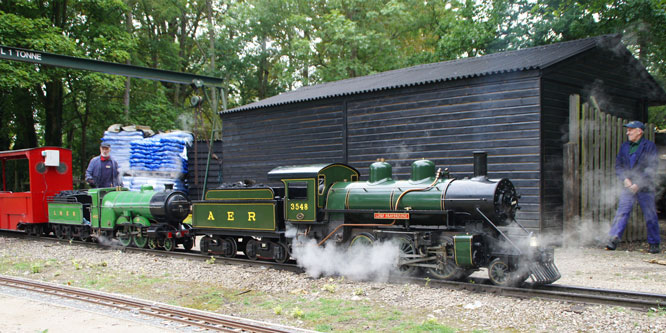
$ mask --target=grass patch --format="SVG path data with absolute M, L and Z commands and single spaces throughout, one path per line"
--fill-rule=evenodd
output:
M 255 290 L 240 289 L 235 286 L 227 286 L 219 282 L 204 282 L 176 279 L 166 266 L 163 271 L 153 273 L 145 272 L 140 268 L 131 271 L 116 267 L 109 257 L 109 262 L 103 261 L 89 262 L 85 259 L 73 258 L 50 259 L 43 261 L 22 257 L 5 256 L 0 258 L 0 273 L 11 275 L 37 274 L 40 279 L 48 279 L 54 282 L 84 288 L 128 295 L 134 297 L 207 311 L 226 313 L 232 313 L 237 316 L 299 326 L 324 332 L 334 331 L 355 332 L 362 330 L 373 331 L 404 332 L 451 332 L 456 331 L 433 320 L 425 320 L 423 312 L 418 309 L 401 309 L 392 305 L 357 297 L 366 295 L 369 291 L 358 288 L 347 291 L 335 280 L 330 279 L 324 285 L 311 285 L 295 291 L 278 294 L 264 294 Z M 354 296 L 355 300 L 348 299 L 347 296 Z

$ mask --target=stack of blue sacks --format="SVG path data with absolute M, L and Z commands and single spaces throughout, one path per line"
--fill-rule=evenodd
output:
M 144 137 L 144 133 L 138 130 L 132 131 L 112 131 L 106 130 L 101 141 L 111 145 L 111 154 L 114 160 L 118 163 L 119 171 L 121 175 L 129 172 L 130 169 L 131 141 L 142 140 Z
M 132 141 L 130 151 L 130 168 L 133 176 L 125 186 L 130 188 L 130 190 L 140 190 L 142 185 L 152 185 L 155 190 L 163 190 L 166 184 L 173 184 L 173 189 L 187 192 L 187 186 L 183 179 L 188 170 L 187 167 L 187 148 L 192 146 L 193 140 L 192 134 L 188 132 L 178 131 L 167 133 L 161 133 L 145 139 Z

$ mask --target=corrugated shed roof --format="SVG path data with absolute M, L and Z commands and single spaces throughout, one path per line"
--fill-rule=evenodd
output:
M 612 47 L 620 42 L 619 35 L 607 35 L 596 37 L 552 44 L 512 51 L 503 52 L 482 56 L 421 65 L 379 73 L 371 75 L 303 87 L 249 104 L 222 112 L 227 113 L 300 102 L 398 88 L 494 74 L 545 68 L 598 46 Z

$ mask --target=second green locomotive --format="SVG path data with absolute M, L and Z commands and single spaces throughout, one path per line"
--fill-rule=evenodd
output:
M 152 186 L 143 186 L 140 191 L 132 192 L 125 188 L 100 188 L 81 191 L 63 191 L 49 201 L 48 205 L 49 223 L 57 238 L 76 238 L 85 240 L 93 237 L 99 241 L 117 239 L 122 246 L 134 245 L 138 247 L 161 248 L 170 251 L 180 244 L 188 250 L 194 246 L 194 237 L 190 232 L 190 226 L 182 223 L 190 211 L 190 203 L 186 195 L 182 192 L 168 189 L 164 191 L 154 191 Z

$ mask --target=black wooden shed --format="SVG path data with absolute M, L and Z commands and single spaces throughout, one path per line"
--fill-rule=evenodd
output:
M 531 229 L 558 232 L 562 227 L 562 167 L 563 145 L 568 139 L 568 106 L 570 94 L 594 95 L 606 112 L 626 118 L 647 121 L 647 106 L 666 104 L 666 93 L 621 42 L 619 36 L 596 37 L 471 58 L 422 65 L 361 77 L 304 87 L 221 113 L 223 121 L 223 178 L 226 183 L 250 178 L 267 184 L 267 172 L 276 166 L 287 165 L 342 162 L 352 165 L 367 177 L 367 166 L 378 158 L 384 158 L 393 165 L 394 179 L 407 179 L 412 160 L 424 158 L 434 161 L 438 167 L 449 168 L 451 175 L 459 178 L 472 175 L 472 150 L 488 151 L 488 173 L 491 178 L 510 177 L 522 195 L 518 220 Z

